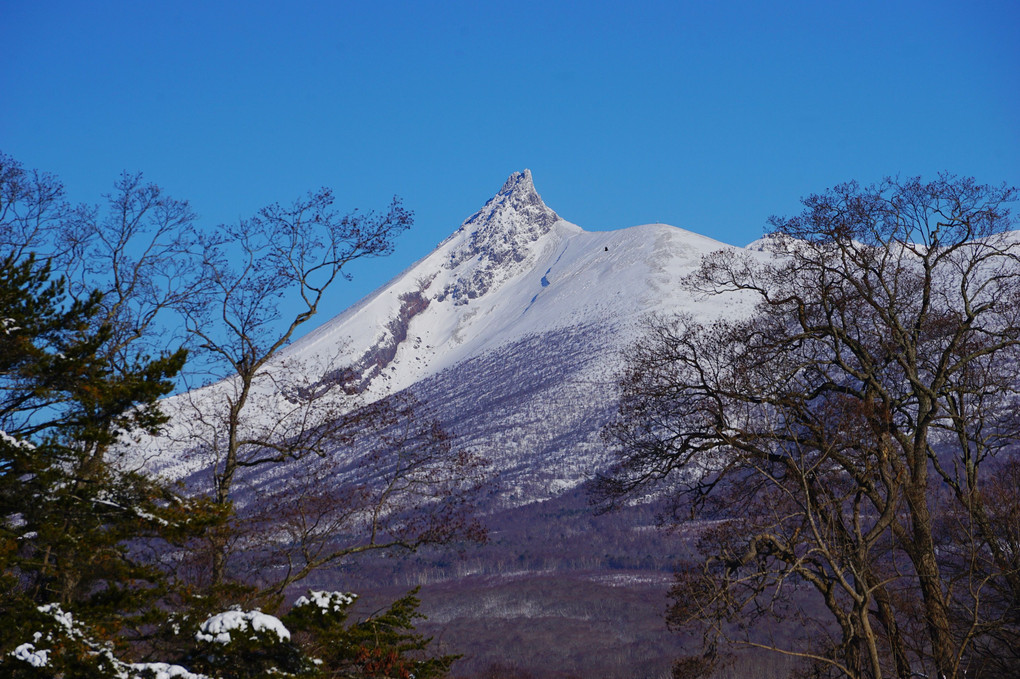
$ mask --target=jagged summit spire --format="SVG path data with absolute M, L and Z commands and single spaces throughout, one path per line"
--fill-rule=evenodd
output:
M 546 206 L 534 186 L 532 174 L 528 168 L 510 175 L 499 192 L 485 203 L 483 208 L 467 219 L 463 226 L 478 232 L 489 224 L 511 222 L 524 222 L 531 226 L 536 226 L 543 233 L 559 219 L 555 212 Z
M 469 261 L 475 260 L 470 276 L 450 286 L 449 293 L 460 302 L 484 294 L 500 269 L 505 273 L 528 258 L 533 243 L 551 230 L 560 219 L 557 214 L 544 203 L 534 187 L 531 171 L 526 169 L 510 175 L 499 192 L 494 196 L 477 212 L 466 220 L 452 238 L 468 236 L 450 254 L 446 266 L 452 270 Z
M 498 195 L 508 195 L 516 191 L 529 196 L 533 195 L 541 200 L 536 191 L 533 182 L 532 174 L 529 168 L 522 171 L 516 172 L 511 174 L 504 184 Z

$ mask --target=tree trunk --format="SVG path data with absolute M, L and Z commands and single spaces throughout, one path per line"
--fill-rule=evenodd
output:
M 942 679 L 955 679 L 957 674 L 957 653 L 950 629 L 949 611 L 942 585 L 942 580 L 935 552 L 932 523 L 927 503 L 926 485 L 912 484 L 905 494 L 909 506 L 912 523 L 912 542 L 904 547 L 916 570 L 924 607 L 925 621 L 931 645 L 931 651 L 936 669 L 936 675 Z

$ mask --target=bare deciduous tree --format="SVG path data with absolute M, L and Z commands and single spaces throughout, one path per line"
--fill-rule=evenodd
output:
M 0 245 L 11 265 L 36 259 L 57 276 L 53 284 L 69 294 L 68 308 L 87 307 L 90 332 L 103 339 L 96 349 L 112 379 L 136 379 L 144 365 L 173 365 L 175 374 L 184 362 L 186 353 L 180 346 L 183 336 L 172 332 L 176 304 L 193 293 L 200 280 L 189 266 L 186 247 L 193 238 L 194 215 L 186 202 L 170 198 L 157 185 L 143 183 L 141 175 L 124 174 L 107 197 L 107 207 L 81 205 L 73 208 L 66 203 L 63 184 L 53 175 L 25 168 L 13 159 L 0 152 Z M 104 435 L 78 441 L 85 467 L 103 467 L 116 435 L 109 409 L 124 407 L 115 393 L 83 400 L 96 427 L 108 428 Z M 44 404 L 34 404 L 34 413 L 43 413 Z M 151 416 L 159 409 L 152 405 Z
M 178 312 L 183 303 L 201 292 L 204 281 L 198 274 L 199 260 L 191 253 L 197 240 L 196 216 L 186 201 L 174 199 L 155 184 L 146 182 L 140 173 L 123 173 L 115 183 L 113 192 L 105 196 L 106 206 L 79 205 L 68 213 L 55 234 L 57 249 L 56 266 L 67 276 L 71 293 L 78 296 L 97 289 L 102 295 L 101 312 L 96 321 L 109 325 L 112 331 L 110 350 L 117 354 L 112 362 L 116 365 L 129 365 L 145 353 L 173 352 L 187 341 Z
M 285 208 L 275 204 L 261 210 L 256 216 L 200 240 L 203 275 L 208 284 L 202 294 L 196 294 L 183 306 L 188 326 L 213 366 L 214 374 L 230 385 L 224 392 L 223 434 L 212 448 L 216 502 L 228 502 L 235 474 L 240 467 L 281 461 L 305 454 L 310 448 L 302 445 L 274 450 L 283 441 L 279 436 L 247 438 L 242 429 L 247 421 L 267 419 L 265 412 L 249 418 L 248 403 L 258 381 L 274 379 L 265 368 L 293 338 L 296 331 L 316 314 L 325 291 L 339 278 L 350 276 L 343 269 L 356 259 L 385 255 L 392 251 L 394 237 L 411 225 L 411 214 L 395 200 L 386 214 L 338 214 L 332 207 L 334 200 L 331 190 L 323 189 Z M 308 388 L 315 396 L 297 394 L 296 400 L 308 405 L 319 403 L 336 384 L 325 382 Z M 289 417 L 301 421 L 307 431 L 324 421 L 311 422 L 300 412 Z
M 225 596 L 250 596 L 277 605 L 285 588 L 313 571 L 368 549 L 407 548 L 484 535 L 470 504 L 485 482 L 482 459 L 452 446 L 450 437 L 411 396 L 396 396 L 365 406 L 353 399 L 347 371 L 320 364 L 309 370 L 280 355 L 351 260 L 390 253 L 395 236 L 410 225 L 410 215 L 396 200 L 384 216 L 334 213 L 330 191 L 322 190 L 288 208 L 272 205 L 252 219 L 217 233 L 199 232 L 191 208 L 136 175 L 122 174 L 104 206 L 68 207 L 60 181 L 0 154 L 0 254 L 5 310 L 0 316 L 0 507 L 0 615 L 25 623 L 2 639 L 7 656 L 55 622 L 61 642 L 49 648 L 49 666 L 82 672 L 129 671 L 111 652 L 115 645 L 131 645 L 134 657 L 185 652 L 196 637 L 181 633 L 181 623 L 217 609 Z M 126 465 L 145 469 L 165 419 L 158 403 L 185 360 L 184 341 L 197 350 L 218 381 L 197 393 L 177 395 L 171 428 L 178 433 L 193 424 L 191 445 L 203 454 L 213 486 L 208 499 L 196 483 L 185 497 Z M 343 628 L 344 613 L 333 607 L 333 622 L 315 617 L 313 634 L 349 661 L 348 636 L 381 667 L 444 674 L 453 656 L 411 661 L 404 653 L 426 648 L 410 626 L 418 602 L 410 595 L 364 625 L 374 637 L 358 642 L 359 624 Z M 232 546 L 249 571 L 226 583 L 224 569 Z M 212 588 L 206 562 L 197 568 L 191 554 L 212 543 Z M 256 499 L 233 514 L 237 489 Z M 50 622 L 43 603 L 55 600 L 74 609 L 57 609 Z
M 1015 653 L 1016 625 L 1002 611 L 1016 606 L 1017 561 L 999 522 L 989 468 L 1018 454 L 1020 375 L 1020 243 L 1007 208 L 1016 192 L 943 175 L 933 182 L 891 180 L 866 188 L 850 183 L 804 200 L 805 212 L 790 219 L 773 218 L 763 254 L 722 252 L 708 258 L 688 283 L 703 294 L 730 293 L 755 297 L 759 304 L 749 317 L 703 325 L 690 318 L 657 319 L 629 364 L 619 417 L 608 433 L 621 447 L 621 464 L 601 484 L 610 499 L 665 481 L 675 484 L 694 518 L 717 520 L 701 531 L 702 560 L 680 571 L 671 620 L 675 624 L 701 623 L 711 652 L 722 639 L 801 656 L 832 675 L 858 677 L 959 676 L 982 665 L 977 655 L 995 638 Z M 797 622 L 800 643 L 770 635 L 754 622 L 764 617 Z
M 63 185 L 55 176 L 35 170 L 26 170 L 18 161 L 0 151 L 0 249 L 14 261 L 20 261 L 31 252 L 43 258 L 53 254 L 52 234 L 59 228 L 69 211 Z
M 319 567 L 367 550 L 397 547 L 413 549 L 422 544 L 480 535 L 480 529 L 466 512 L 481 483 L 481 458 L 453 447 L 448 437 L 410 396 L 386 399 L 367 405 L 360 403 L 345 367 L 330 361 L 300 363 L 282 352 L 299 328 L 316 314 L 324 294 L 354 260 L 389 254 L 395 237 L 411 224 L 411 215 L 395 200 L 385 215 L 335 212 L 332 193 L 324 189 L 286 207 L 273 205 L 215 237 L 200 240 L 206 292 L 193 296 L 185 307 L 189 329 L 221 381 L 187 395 L 180 416 L 188 425 L 179 429 L 192 456 L 201 456 L 210 471 L 213 498 L 222 505 L 244 498 L 231 534 L 212 547 L 211 580 L 217 584 L 227 580 L 230 554 L 243 552 L 240 568 L 258 559 L 277 591 Z
M 171 320 L 183 300 L 192 298 L 202 279 L 197 275 L 199 261 L 191 253 L 196 239 L 195 216 L 187 202 L 171 198 L 157 185 L 145 182 L 141 174 L 124 173 L 115 183 L 113 192 L 105 196 L 105 205 L 67 205 L 63 184 L 54 175 L 24 168 L 10 157 L 0 153 L 0 248 L 16 262 L 31 253 L 45 262 L 66 281 L 66 287 L 73 298 L 81 300 L 99 292 L 101 312 L 93 318 L 94 325 L 109 325 L 111 336 L 105 351 L 120 354 L 112 357 L 111 365 L 126 370 L 146 354 L 174 353 L 185 338 L 171 329 L 182 324 Z
M 326 361 L 299 365 L 280 353 L 318 310 L 324 295 L 338 280 L 350 277 L 347 268 L 354 260 L 390 254 L 396 237 L 411 225 L 412 215 L 395 199 L 384 214 L 337 212 L 332 191 L 323 188 L 287 206 L 272 204 L 251 218 L 215 230 L 199 229 L 192 208 L 136 174 L 123 173 L 102 205 L 67 206 L 62 184 L 52 175 L 26 170 L 15 160 L 0 153 L 0 241 L 16 262 L 35 252 L 63 275 L 71 295 L 97 307 L 90 319 L 108 337 L 101 348 L 112 371 L 127 375 L 154 355 L 179 364 L 184 358 L 181 344 L 191 349 L 185 383 L 207 381 L 216 383 L 177 397 L 172 428 L 176 452 L 183 445 L 207 467 L 211 495 L 220 508 L 233 505 L 237 475 L 257 470 L 288 482 L 257 490 L 259 498 L 231 528 L 251 528 L 268 517 L 280 521 L 259 553 L 268 561 L 289 563 L 283 585 L 319 566 L 365 549 L 443 541 L 445 533 L 477 537 L 478 529 L 465 512 L 478 479 L 479 458 L 451 446 L 449 438 L 411 397 L 387 399 L 366 408 L 356 397 L 347 367 Z M 363 468 L 333 488 L 317 482 L 342 459 L 329 456 L 356 448 Z M 231 543 L 252 545 L 253 532 L 220 535 L 213 556 L 213 582 L 221 582 Z M 120 447 L 134 466 L 143 466 L 156 452 Z M 99 463 L 112 453 L 104 444 L 89 455 Z M 378 440 L 366 446 L 366 431 L 374 431 Z M 306 465 L 287 464 L 313 457 Z

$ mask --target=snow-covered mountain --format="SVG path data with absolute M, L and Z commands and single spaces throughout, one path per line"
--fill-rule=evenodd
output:
M 585 480 L 607 462 L 598 432 L 615 406 L 615 382 L 623 354 L 640 332 L 642 318 L 653 312 L 687 310 L 699 314 L 717 313 L 719 300 L 694 300 L 677 283 L 695 268 L 705 254 L 729 246 L 698 234 L 658 223 L 605 232 L 589 232 L 559 217 L 537 194 L 530 170 L 511 174 L 500 191 L 437 248 L 371 296 L 289 347 L 287 355 L 316 363 L 334 357 L 337 345 L 349 347 L 342 363 L 357 366 L 367 392 L 375 397 L 410 388 L 430 405 L 462 443 L 491 458 L 499 470 L 506 499 L 517 502 L 548 497 Z
M 640 332 L 642 319 L 654 312 L 686 310 L 702 316 L 720 312 L 720 300 L 694 299 L 677 284 L 710 252 L 730 246 L 676 227 L 655 223 L 606 232 L 589 232 L 559 217 L 537 194 L 529 169 L 512 174 L 497 194 L 430 253 L 374 293 L 285 349 L 277 364 L 315 376 L 342 368 L 364 403 L 408 389 L 413 391 L 463 444 L 491 460 L 498 474 L 504 500 L 512 504 L 547 498 L 583 482 L 608 461 L 598 434 L 615 406 L 615 382 L 624 353 Z M 182 478 L 198 471 L 201 461 L 189 461 L 170 447 L 151 466 L 172 477 Z M 262 409 L 276 407 L 273 393 L 263 393 Z
M 530 336 L 588 325 L 627 325 L 648 312 L 694 301 L 676 299 L 676 279 L 690 271 L 704 253 L 728 246 L 697 234 L 657 223 L 609 232 L 588 232 L 560 218 L 537 194 L 529 170 L 512 174 L 501 190 L 432 252 L 368 298 L 289 347 L 288 354 L 306 359 L 316 356 L 332 358 L 338 344 L 350 346 L 349 360 L 362 368 L 370 392 L 380 395 L 407 387 L 461 363 Z
M 587 657 L 593 643 L 619 659 L 621 676 L 661 676 L 679 650 L 661 623 L 662 600 L 671 580 L 674 546 L 651 528 L 656 507 L 635 505 L 625 515 L 594 516 L 588 509 L 584 484 L 612 461 L 600 433 L 618 405 L 616 384 L 627 352 L 643 330 L 642 320 L 652 313 L 686 311 L 705 319 L 724 313 L 742 314 L 747 303 L 735 297 L 696 299 L 679 283 L 711 252 L 732 247 L 671 225 L 653 224 L 593 233 L 562 219 L 542 201 L 527 170 L 511 175 L 500 191 L 435 249 L 371 295 L 286 348 L 266 369 L 249 396 L 239 438 L 281 440 L 335 407 L 349 409 L 408 392 L 455 438 L 457 447 L 487 458 L 492 482 L 479 502 L 490 542 L 451 561 L 448 554 L 432 552 L 402 559 L 374 558 L 349 571 L 343 564 L 316 573 L 301 586 L 356 589 L 370 600 L 373 588 L 381 588 L 383 602 L 396 591 L 422 584 L 423 611 L 432 619 L 426 633 L 442 636 L 459 652 L 470 652 L 465 671 L 481 672 L 490 662 L 520 663 L 543 677 L 542 667 L 574 667 L 564 657 L 576 652 Z M 199 491 L 209 489 L 211 465 L 222 465 L 222 442 L 228 434 L 217 415 L 234 396 L 235 383 L 227 380 L 167 400 L 165 410 L 172 415 L 168 434 L 131 449 L 146 452 L 142 465 Z M 242 469 L 234 485 L 237 507 L 271 507 L 275 490 L 289 485 L 337 488 L 371 482 L 371 454 L 354 443 L 327 456 Z M 314 416 L 294 406 L 294 389 L 338 395 Z M 640 634 L 619 637 L 613 630 L 623 617 L 639 621 Z M 498 642 L 479 640 L 478 631 L 489 628 L 495 615 L 503 632 Z

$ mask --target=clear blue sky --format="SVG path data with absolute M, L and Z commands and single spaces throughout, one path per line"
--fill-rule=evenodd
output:
M 289 201 L 314 187 L 332 186 L 344 207 L 382 208 L 395 193 L 416 213 L 416 228 L 400 240 L 395 256 L 355 270 L 357 281 L 337 290 L 326 315 L 336 313 L 429 251 L 497 190 L 512 171 L 531 167 L 539 193 L 562 217 L 594 231 L 661 220 L 737 245 L 758 238 L 769 214 L 795 212 L 800 197 L 851 178 L 867 183 L 889 174 L 930 175 L 944 169 L 988 182 L 1020 184 L 1020 8 L 1016 1 L 812 2 L 387 2 L 197 2 L 0 0 L 0 148 L 28 166 L 59 174 L 74 200 L 96 202 L 122 170 L 142 171 L 213 224 L 236 220 L 272 201 Z

